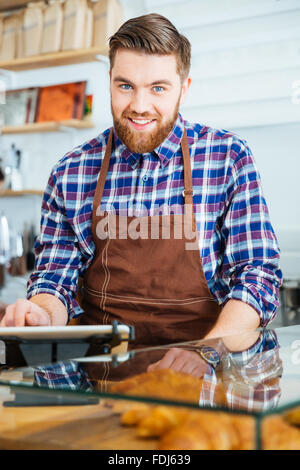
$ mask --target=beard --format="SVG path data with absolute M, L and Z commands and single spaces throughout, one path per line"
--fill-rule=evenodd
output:
M 172 116 L 166 123 L 162 124 L 162 119 L 158 116 L 150 116 L 145 113 L 137 115 L 137 113 L 124 111 L 120 119 L 116 117 L 112 105 L 111 108 L 115 130 L 118 136 L 131 152 L 136 153 L 144 153 L 151 152 L 163 142 L 169 135 L 173 128 L 178 116 L 180 97 L 179 97 Z M 131 129 L 128 120 L 129 118 L 134 119 L 138 118 L 147 120 L 154 119 L 156 120 L 155 128 L 152 132 L 146 131 L 140 131 Z

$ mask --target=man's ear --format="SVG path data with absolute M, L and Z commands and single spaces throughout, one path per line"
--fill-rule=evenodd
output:
M 185 100 L 192 81 L 191 77 L 187 77 L 183 82 L 181 92 L 180 105 L 184 103 Z

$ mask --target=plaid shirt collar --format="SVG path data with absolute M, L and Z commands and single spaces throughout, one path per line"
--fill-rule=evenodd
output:
M 114 129 L 114 141 L 115 143 L 114 150 L 115 156 L 123 158 L 134 170 L 139 164 L 141 158 L 148 158 L 152 154 L 158 157 L 160 161 L 161 167 L 166 167 L 169 163 L 172 157 L 175 155 L 179 148 L 184 129 L 184 122 L 181 115 L 179 113 L 177 119 L 172 130 L 168 136 L 161 145 L 155 148 L 153 152 L 142 154 L 132 153 L 121 140 L 117 135 Z

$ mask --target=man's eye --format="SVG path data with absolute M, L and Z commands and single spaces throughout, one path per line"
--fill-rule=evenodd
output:
M 165 89 L 163 87 L 159 86 L 154 86 L 153 89 L 155 92 L 159 93 L 163 91 Z
M 127 90 L 131 89 L 131 85 L 127 84 L 124 84 L 120 85 L 121 88 L 125 90 Z

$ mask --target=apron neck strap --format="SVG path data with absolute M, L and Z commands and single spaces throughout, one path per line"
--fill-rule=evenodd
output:
M 113 128 L 111 128 L 108 140 L 104 157 L 101 167 L 100 172 L 99 178 L 96 189 L 93 204 L 93 208 L 95 214 L 96 210 L 101 207 L 100 206 L 102 198 L 104 188 L 111 155 L 112 148 Z
M 193 204 L 193 192 L 192 175 L 189 148 L 186 130 L 184 129 L 183 135 L 181 141 L 181 146 L 183 158 L 184 170 L 184 189 L 183 193 L 185 204 Z M 106 148 L 105 154 L 101 168 L 99 177 L 94 198 L 93 207 L 95 212 L 100 206 L 101 202 L 104 188 L 111 155 L 112 147 L 113 132 L 113 128 L 111 128 Z
M 181 141 L 181 146 L 183 158 L 184 174 L 184 189 L 183 193 L 185 204 L 193 204 L 193 187 L 192 178 L 191 163 L 189 149 L 188 141 L 187 136 L 185 128 L 183 134 Z

